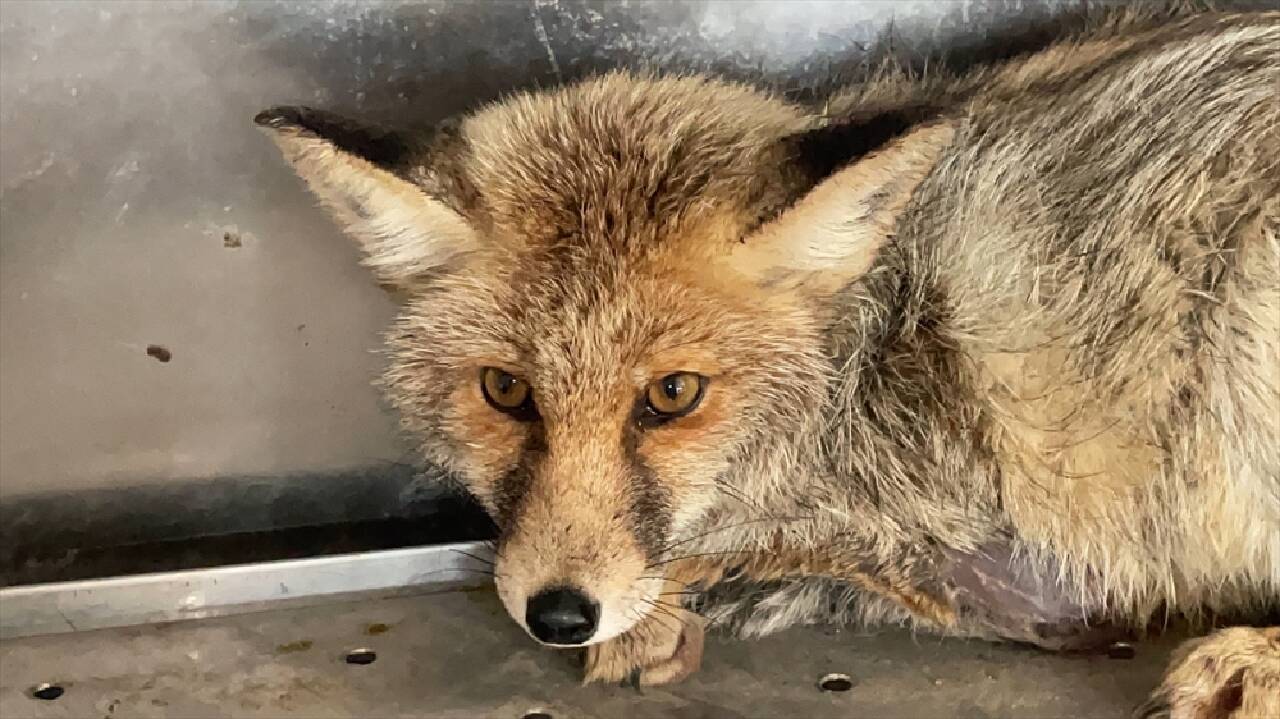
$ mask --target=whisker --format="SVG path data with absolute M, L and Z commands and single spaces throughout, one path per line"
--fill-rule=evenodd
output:
M 716 618 L 709 621 L 704 628 L 704 631 L 709 631 L 715 628 L 717 624 L 720 624 L 722 620 L 723 620 L 729 616 L 726 614 L 722 614 L 721 616 Z
M 669 602 L 658 600 L 650 600 L 651 605 L 657 608 L 664 608 L 675 616 L 674 612 L 681 612 L 685 611 L 685 607 Z
M 647 634 L 651 635 L 656 632 L 659 628 L 673 633 L 679 630 L 671 625 L 669 620 L 662 617 L 654 612 L 651 612 L 646 615 L 637 623 L 632 631 L 637 632 L 642 636 Z M 644 620 L 652 621 L 648 625 Z
M 645 569 L 653 569 L 679 561 L 698 558 L 724 556 L 741 556 L 749 554 L 739 548 L 734 550 L 716 551 L 691 554 L 674 557 L 648 565 Z
M 753 524 L 768 522 L 781 522 L 785 523 L 812 520 L 813 515 L 797 517 L 774 517 L 756 518 L 714 528 L 670 544 L 660 549 L 657 553 L 664 554 L 675 548 L 717 533 Z
M 717 487 L 727 496 L 741 503 L 750 508 L 767 514 L 765 508 L 758 502 L 749 498 L 743 491 L 731 485 L 724 478 L 717 478 L 715 481 Z
M 650 599 L 643 599 L 642 601 L 654 609 L 671 618 L 679 622 L 680 620 L 678 615 L 672 611 L 673 607 Z
M 686 587 L 693 587 L 698 586 L 696 582 L 687 582 L 662 575 L 642 575 L 638 580 L 661 580 L 674 583 Z
M 500 575 L 496 575 L 492 570 L 485 570 L 461 567 L 450 568 L 435 570 L 415 575 L 415 579 L 419 579 L 441 574 L 454 573 L 468 573 L 496 579 Z
M 676 621 L 677 625 L 673 627 L 658 616 L 652 613 L 648 616 L 670 632 L 678 632 L 681 622 L 680 618 L 669 609 L 648 599 L 642 599 L 641 601 L 650 606 L 657 611 Z
M 490 539 L 488 540 L 482 540 L 481 543 L 489 549 L 497 560 L 505 559 L 498 547 L 498 539 Z
M 496 566 L 496 561 L 478 556 L 462 550 L 454 549 L 452 551 L 458 554 L 465 556 L 483 564 L 490 566 Z

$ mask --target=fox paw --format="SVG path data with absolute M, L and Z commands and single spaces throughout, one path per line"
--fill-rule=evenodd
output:
M 1256 719 L 1280 717 L 1280 627 L 1262 628 L 1233 627 L 1185 643 L 1176 655 L 1160 686 L 1135 715 L 1146 719 Z
M 586 652 L 584 684 L 595 682 L 614 682 L 637 687 L 658 685 L 677 682 L 696 672 L 700 666 L 704 644 L 704 621 L 694 613 L 681 610 L 647 617 L 625 634 L 603 643 L 589 647 Z

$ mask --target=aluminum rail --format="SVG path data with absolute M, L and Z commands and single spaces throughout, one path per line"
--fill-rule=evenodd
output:
M 332 601 L 343 595 L 372 593 L 416 593 L 485 586 L 491 583 L 491 551 L 485 543 L 471 542 L 357 553 L 88 580 L 0 588 L 0 639 L 148 624 L 268 610 Z

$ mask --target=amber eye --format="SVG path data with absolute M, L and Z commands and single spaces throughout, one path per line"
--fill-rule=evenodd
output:
M 650 417 L 660 420 L 667 420 L 687 414 L 696 408 L 702 397 L 706 383 L 705 378 L 693 373 L 676 373 L 667 376 L 651 384 L 646 391 L 646 412 Z
M 495 408 L 505 412 L 512 413 L 532 411 L 532 400 L 530 388 L 526 382 L 511 374 L 497 368 L 485 368 L 482 372 L 481 384 L 483 393 L 487 401 Z

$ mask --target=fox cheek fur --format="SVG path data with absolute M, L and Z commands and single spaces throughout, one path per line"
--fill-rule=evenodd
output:
M 556 280 L 520 289 L 523 301 L 503 301 L 505 287 L 477 290 L 494 273 L 465 270 L 435 281 L 407 307 L 390 340 L 392 363 L 387 378 L 404 418 L 422 431 L 429 456 L 461 476 L 501 527 L 495 572 L 499 594 L 513 618 L 539 640 L 554 644 L 592 644 L 621 634 L 661 603 L 675 601 L 660 596 L 664 562 L 680 552 L 671 539 L 699 520 L 721 493 L 720 479 L 762 428 L 795 422 L 821 400 L 822 376 L 805 374 L 769 357 L 776 345 L 805 338 L 802 328 L 810 322 L 789 299 L 774 301 L 778 332 L 760 328 L 760 307 L 718 290 L 687 283 L 675 268 L 639 267 L 624 284 L 606 292 Z M 706 379 L 705 395 L 692 415 L 661 426 L 647 428 L 638 414 L 647 383 L 674 371 L 692 371 Z M 518 421 L 489 407 L 477 383 L 480 365 L 510 366 L 529 382 L 538 416 L 533 421 Z M 598 626 L 586 640 L 571 642 L 537 623 L 534 599 L 548 594 L 565 606 L 581 605 Z M 722 347 L 739 348 L 729 357 Z

